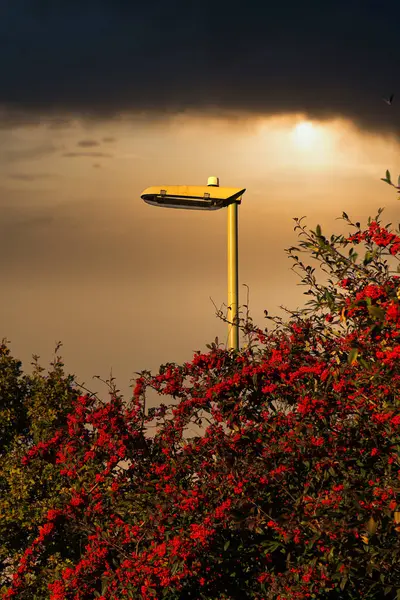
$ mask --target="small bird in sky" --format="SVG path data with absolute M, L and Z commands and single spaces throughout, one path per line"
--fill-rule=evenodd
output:
M 383 98 L 384 101 L 389 105 L 391 105 L 393 101 L 394 97 L 394 94 L 390 94 L 392 95 L 387 99 L 388 98 Z

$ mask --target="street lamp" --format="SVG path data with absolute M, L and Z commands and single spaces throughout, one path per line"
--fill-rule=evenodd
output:
M 238 311 L 238 206 L 241 202 L 241 198 L 246 189 L 226 187 L 220 187 L 218 177 L 208 177 L 208 186 L 194 186 L 176 185 L 154 186 L 148 188 L 142 192 L 141 197 L 147 204 L 169 208 L 174 208 L 198 210 L 216 210 L 226 207 L 228 208 L 227 245 L 228 271 L 228 348 L 238 350 L 239 346 Z

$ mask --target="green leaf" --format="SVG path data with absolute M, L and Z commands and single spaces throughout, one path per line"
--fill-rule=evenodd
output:
M 172 567 L 171 574 L 174 575 L 175 575 L 178 570 L 180 565 L 179 562 L 175 562 Z
M 367 251 L 364 258 L 363 263 L 365 265 L 369 264 L 373 259 L 373 254 L 369 251 Z
M 391 181 L 391 176 L 389 171 L 387 169 L 386 173 L 386 177 L 385 178 L 381 178 L 381 180 L 391 185 L 393 185 Z
M 327 290 L 325 292 L 325 297 L 327 301 L 329 306 L 332 307 L 334 306 L 334 298 L 331 293 Z
M 269 552 L 273 552 L 279 548 L 281 545 L 282 547 L 282 543 L 278 541 L 273 541 L 266 544 L 265 545 L 265 546 L 268 551 Z
M 224 546 L 224 550 L 225 552 L 228 548 L 230 544 L 230 540 L 229 540 L 225 542 Z
M 385 314 L 383 310 L 379 307 L 375 305 L 373 305 L 367 307 L 370 315 L 371 316 L 376 319 L 382 321 L 384 320 Z
M 321 226 L 318 224 L 316 227 L 316 232 L 317 236 L 321 236 Z
M 347 363 L 351 365 L 355 363 L 357 359 L 359 353 L 359 349 L 357 348 L 352 348 L 348 355 Z
M 367 530 L 371 535 L 375 534 L 377 527 L 377 523 L 372 516 L 371 516 L 367 524 Z
M 393 589 L 392 586 L 388 586 L 384 587 L 384 595 L 385 595 L 389 594 L 392 590 Z

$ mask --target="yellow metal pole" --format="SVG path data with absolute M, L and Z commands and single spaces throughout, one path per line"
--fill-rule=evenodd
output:
M 227 317 L 229 322 L 228 325 L 228 349 L 239 349 L 238 307 L 238 203 L 235 201 L 228 205 L 227 237 L 228 281 L 228 308 Z
M 240 198 L 228 205 L 227 209 L 228 213 L 227 228 L 227 250 L 228 294 L 228 309 L 227 313 L 228 325 L 228 349 L 239 349 L 238 289 L 238 204 L 242 200 Z M 219 187 L 219 177 L 212 176 L 208 178 L 207 186 Z

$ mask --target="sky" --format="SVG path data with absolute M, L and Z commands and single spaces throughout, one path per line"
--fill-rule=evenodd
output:
M 226 210 L 207 212 L 162 209 L 144 204 L 139 194 L 150 185 L 184 184 L 205 185 L 209 176 L 218 176 L 223 186 L 246 188 L 239 211 L 239 264 L 240 304 L 246 304 L 248 285 L 250 312 L 256 324 L 265 328 L 264 310 L 281 315 L 281 304 L 295 310 L 307 301 L 284 250 L 296 242 L 293 218 L 304 216 L 312 229 L 318 222 L 327 234 L 347 231 L 339 218 L 343 211 L 362 223 L 384 206 L 385 222 L 399 222 L 399 200 L 394 190 L 379 180 L 388 168 L 396 177 L 400 171 L 400 93 L 397 74 L 400 60 L 397 25 L 400 15 L 399 3 L 348 0 L 268 3 L 206 0 L 200 3 L 114 0 L 3 0 L 0 4 L 0 276 L 3 285 L 0 332 L 29 373 L 32 354 L 38 354 L 46 367 L 59 340 L 67 372 L 101 396 L 107 389 L 92 376 L 115 377 L 118 388 L 128 398 L 132 377 L 143 368 L 155 371 L 165 362 L 183 363 L 217 337 L 225 344 L 227 329 L 214 313 L 227 302 L 226 259 Z M 394 93 L 392 105 L 383 101 Z

